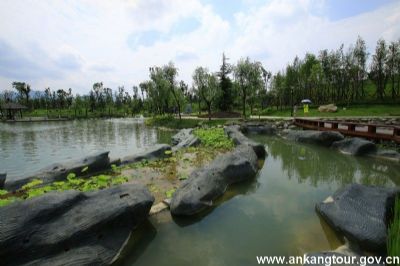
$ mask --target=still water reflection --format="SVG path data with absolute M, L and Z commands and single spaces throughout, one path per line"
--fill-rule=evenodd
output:
M 110 157 L 116 158 L 132 154 L 141 150 L 145 147 L 157 143 L 170 143 L 171 132 L 162 131 L 146 126 L 142 120 L 132 119 L 109 119 L 105 120 L 97 119 L 93 120 L 81 120 L 62 122 L 51 122 L 17 123 L 12 124 L 0 123 L 0 172 L 8 172 L 8 178 L 29 175 L 51 164 L 73 159 L 78 159 L 97 152 L 106 151 L 110 151 Z
M 319 218 L 314 209 L 315 203 L 323 200 L 340 187 L 352 182 L 388 186 L 399 185 L 399 165 L 393 163 L 365 158 L 351 157 L 326 148 L 289 143 L 277 138 L 257 136 L 253 139 L 265 143 L 269 155 L 266 159 L 260 172 L 253 181 L 231 187 L 217 204 L 218 206 L 204 215 L 190 219 L 172 219 L 168 212 L 153 217 L 133 235 L 128 247 L 125 251 L 123 259 L 116 264 L 125 265 L 256 265 L 256 255 L 301 255 L 306 252 L 333 249 L 341 245 L 341 239 Z

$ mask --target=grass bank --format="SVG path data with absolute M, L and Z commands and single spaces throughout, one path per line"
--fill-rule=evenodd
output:
M 192 128 L 205 125 L 212 127 L 212 126 L 223 125 L 230 122 L 234 122 L 234 120 L 220 119 L 214 119 L 210 120 L 191 118 L 190 119 L 186 118 L 178 119 L 172 116 L 156 116 L 146 120 L 146 124 L 150 126 L 163 127 L 171 128 L 175 129 Z
M 298 117 L 332 117 L 365 116 L 400 116 L 400 104 L 393 104 L 389 105 L 385 104 L 363 104 L 359 105 L 343 106 L 338 106 L 338 111 L 334 113 L 324 113 L 318 111 L 318 106 L 311 106 L 307 115 L 304 114 L 302 106 L 298 108 L 296 115 Z M 282 110 L 270 109 L 266 109 L 261 112 L 261 115 L 272 116 L 291 117 L 291 109 L 287 108 Z

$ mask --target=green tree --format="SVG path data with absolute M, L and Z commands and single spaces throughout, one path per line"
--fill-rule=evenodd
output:
M 25 102 L 28 107 L 29 107 L 29 95 L 31 91 L 31 89 L 30 85 L 24 82 L 13 82 L 12 85 L 13 88 L 17 90 L 20 95 L 21 101 L 24 97 L 25 98 Z
M 209 120 L 211 120 L 211 112 L 212 106 L 215 102 L 218 97 L 220 92 L 220 88 L 218 82 L 218 78 L 216 74 L 209 73 L 207 68 L 201 67 L 197 67 L 193 74 L 193 80 L 195 88 L 197 91 L 197 93 L 205 103 L 207 106 Z
M 181 111 L 184 100 L 183 93 L 176 83 L 176 78 L 178 74 L 178 70 L 174 65 L 172 62 L 169 62 L 167 66 L 166 64 L 163 68 L 164 75 L 168 85 L 167 86 L 169 90 L 169 91 L 172 95 L 178 110 L 179 119 L 181 119 Z
M 217 104 L 220 110 L 223 111 L 228 111 L 232 108 L 234 99 L 234 97 L 232 89 L 232 82 L 229 76 L 229 75 L 232 71 L 232 66 L 228 63 L 227 62 L 228 58 L 226 57 L 224 53 L 223 52 L 222 59 L 222 64 L 220 68 L 220 70 L 217 74 L 219 81 L 220 91 L 221 91 L 219 99 L 218 97 L 218 102 Z
M 392 99 L 395 99 L 397 95 L 396 90 L 396 85 L 395 80 L 396 82 L 396 77 L 399 78 L 398 67 L 400 59 L 400 42 L 391 42 L 388 48 L 387 60 L 386 61 L 386 66 L 388 77 L 389 79 L 390 77 L 391 85 L 391 91 Z
M 382 101 L 385 94 L 385 90 L 387 79 L 386 71 L 385 66 L 387 59 L 387 49 L 385 40 L 381 39 L 379 40 L 378 40 L 374 55 L 373 56 L 373 60 L 371 65 L 371 69 L 370 76 L 373 81 L 376 85 L 376 94 L 379 100 L 380 98 Z

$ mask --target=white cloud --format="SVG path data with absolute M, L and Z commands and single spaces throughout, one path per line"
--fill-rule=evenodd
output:
M 42 1 L 2 0 L 0 4 L 0 77 L 0 90 L 10 88 L 13 80 L 26 80 L 35 88 L 42 89 L 48 86 L 55 88 L 73 88 L 75 92 L 87 92 L 95 81 L 103 81 L 105 85 L 114 88 L 119 85 L 130 87 L 148 78 L 148 66 L 165 64 L 172 59 L 180 70 L 180 78 L 191 83 L 191 74 L 196 66 L 201 65 L 216 71 L 221 61 L 221 54 L 225 51 L 233 63 L 242 56 L 248 56 L 265 64 L 268 69 L 276 71 L 281 69 L 297 55 L 302 56 L 308 51 L 315 53 L 322 49 L 337 49 L 341 43 L 349 44 L 354 43 L 358 35 L 362 36 L 372 51 L 378 38 L 383 37 L 388 40 L 400 38 L 400 5 L 396 3 L 364 14 L 338 21 L 330 21 L 324 14 L 324 1 L 306 0 L 273 0 L 252 6 L 253 0 L 247 0 L 249 7 L 235 15 L 235 19 L 231 24 L 213 11 L 212 7 L 197 0 L 179 0 L 175 1 L 161 0 L 126 0 L 112 1 L 104 0 Z M 150 31 L 157 31 L 168 37 L 158 39 L 146 46 L 129 46 L 129 38 Z M 171 35 L 172 28 L 188 18 L 193 18 L 201 23 L 194 31 Z M 12 64 L 13 59 L 20 61 Z

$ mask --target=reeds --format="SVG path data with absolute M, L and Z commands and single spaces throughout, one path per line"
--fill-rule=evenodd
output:
M 387 255 L 390 256 L 400 256 L 400 197 L 396 197 L 393 214 L 394 212 L 393 220 L 389 227 L 388 231 L 387 246 Z

